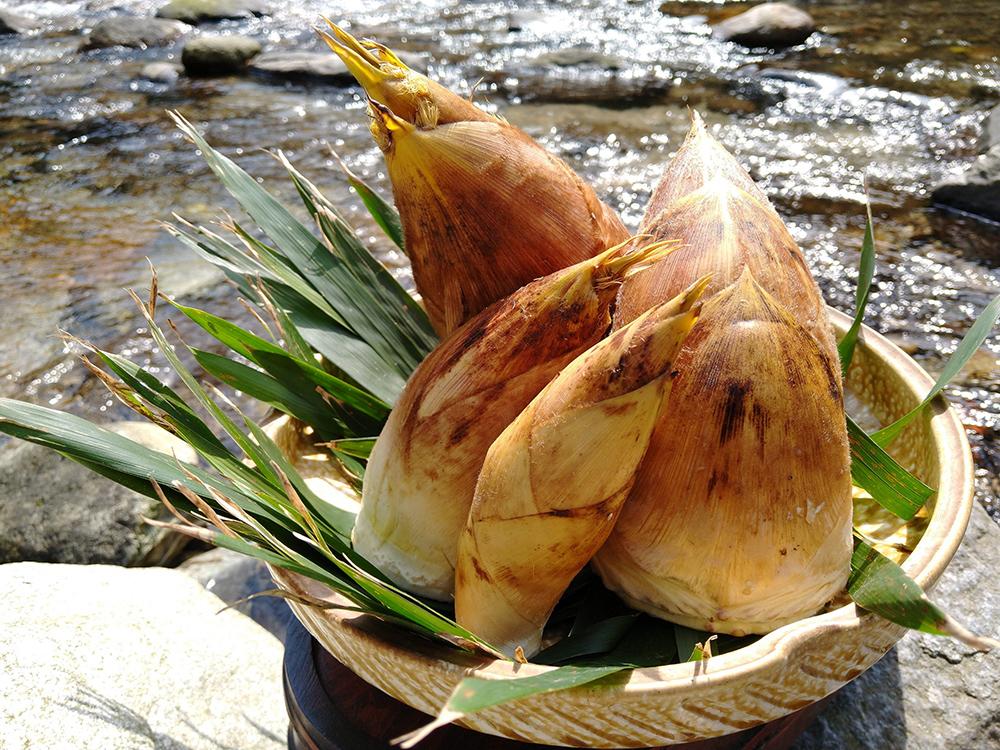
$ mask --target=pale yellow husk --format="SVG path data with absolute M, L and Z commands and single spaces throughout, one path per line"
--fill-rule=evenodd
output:
M 677 360 L 670 398 L 660 416 L 632 492 L 607 543 L 595 557 L 595 566 L 608 586 L 636 608 L 689 627 L 732 634 L 762 633 L 817 612 L 846 585 L 851 551 L 851 478 L 839 370 L 828 358 L 821 343 L 756 282 L 747 268 L 736 282 L 704 303 L 702 314 Z
M 632 278 L 622 288 L 615 316 L 616 326 L 625 325 L 650 306 L 670 298 L 707 272 L 714 275 L 707 293 L 714 293 L 734 282 L 747 267 L 759 283 L 821 342 L 828 355 L 835 358 L 835 344 L 820 292 L 812 277 L 802 253 L 766 197 L 732 155 L 708 133 L 700 117 L 695 112 L 690 130 L 682 147 L 668 165 L 648 205 L 640 231 L 652 240 L 669 237 L 678 240 L 689 249 Z
M 475 497 L 460 544 L 456 580 L 456 619 L 462 625 L 512 656 L 520 649 L 528 657 L 538 650 L 544 625 L 556 603 L 576 574 L 587 564 L 609 534 L 633 482 L 665 394 L 669 392 L 672 363 L 697 316 L 697 302 L 707 280 L 698 283 L 669 303 L 656 307 L 575 359 L 544 389 L 490 447 L 476 485 Z
M 606 334 L 611 322 L 609 309 L 622 279 L 672 250 L 670 243 L 658 243 L 626 256 L 623 245 L 534 282 L 479 314 L 444 340 L 413 373 L 375 445 L 366 470 L 361 508 L 353 534 L 354 547 L 399 585 L 412 592 L 447 601 L 452 596 L 458 540 L 472 502 L 476 478 L 490 444 L 561 369 Z

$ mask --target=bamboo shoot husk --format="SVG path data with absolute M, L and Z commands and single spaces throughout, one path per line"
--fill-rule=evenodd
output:
M 542 630 L 552 610 L 571 580 L 590 560 L 610 533 L 644 454 L 664 396 L 669 392 L 672 363 L 697 316 L 697 301 L 706 283 L 702 281 L 666 304 L 658 306 L 576 358 L 531 403 L 491 445 L 476 484 L 475 497 L 460 544 L 456 580 L 456 621 L 511 656 L 520 650 L 529 657 L 539 649 Z
M 661 413 L 632 492 L 609 539 L 594 561 L 606 585 L 636 608 L 689 627 L 731 634 L 762 633 L 814 613 L 845 587 L 851 553 L 851 476 L 839 368 L 827 357 L 821 344 L 744 269 L 738 281 L 704 303 L 702 314 L 676 362 L 670 399 Z
M 453 594 L 457 544 L 472 502 L 476 479 L 489 445 L 562 368 L 605 335 L 610 326 L 610 307 L 622 279 L 670 251 L 670 243 L 655 243 L 640 252 L 626 255 L 624 245 L 531 283 L 476 316 L 444 340 L 413 373 L 375 445 L 366 470 L 361 508 L 353 534 L 354 547 L 403 588 L 433 598 L 448 600 Z

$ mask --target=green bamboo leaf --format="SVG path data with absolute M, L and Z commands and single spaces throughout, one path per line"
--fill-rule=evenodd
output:
M 210 147 L 197 130 L 181 116 L 174 114 L 174 118 L 180 128 L 200 149 L 206 161 L 225 186 L 264 232 L 280 247 L 282 256 L 330 305 L 353 332 L 378 353 L 384 364 L 405 378 L 413 368 L 400 361 L 398 347 L 393 346 L 394 329 L 390 326 L 381 306 L 370 304 L 371 291 L 356 278 L 351 267 L 333 253 L 283 206 L 250 176 L 233 162 Z
M 872 215 L 870 202 L 866 198 L 866 209 L 867 219 L 859 266 L 859 276 L 856 291 L 855 312 L 852 324 L 838 345 L 838 351 L 843 373 L 845 377 L 850 366 L 862 324 L 865 311 L 868 301 L 875 268 L 875 252 Z
M 632 627 L 638 617 L 638 612 L 604 619 L 569 635 L 533 657 L 533 662 L 541 664 L 558 664 L 590 656 L 611 652 L 622 640 Z
M 314 364 L 295 357 L 280 347 L 250 333 L 233 323 L 207 312 L 172 301 L 173 306 L 211 335 L 234 351 L 262 368 L 292 390 L 315 392 L 316 387 L 321 388 L 340 404 L 370 417 L 368 427 L 378 429 L 388 416 L 389 406 L 379 399 L 331 375 Z M 344 417 L 350 419 L 349 413 Z
M 312 426 L 321 438 L 328 439 L 345 433 L 350 434 L 347 425 L 335 416 L 336 412 L 312 391 L 298 391 L 287 388 L 279 381 L 254 367 L 237 362 L 226 357 L 196 348 L 192 348 L 196 360 L 207 372 L 233 388 L 255 399 L 271 406 Z
M 397 247 L 405 252 L 403 230 L 399 215 L 393 206 L 384 199 L 362 179 L 353 172 L 341 161 L 340 165 L 345 173 L 349 182 L 358 194 L 374 220 Z
M 382 366 L 371 355 L 371 348 L 355 337 L 330 325 L 329 320 L 313 307 L 293 294 L 286 295 L 280 286 L 268 286 L 268 290 L 273 296 L 278 305 L 284 310 L 303 339 L 329 362 L 346 373 L 356 383 L 361 384 L 374 396 L 390 406 L 396 401 L 406 382 L 406 378 L 396 372 Z
M 1000 314 L 1000 294 L 989 303 L 975 321 L 947 362 L 936 382 L 921 403 L 895 422 L 873 434 L 872 438 L 878 445 L 885 447 L 894 440 L 911 421 L 919 415 L 961 370 L 990 334 Z
M 902 519 L 911 520 L 935 491 L 922 482 L 901 466 L 888 454 L 848 415 L 847 420 L 848 434 L 851 450 L 851 470 L 854 483 L 866 490 L 876 502 Z
M 376 440 L 373 436 L 368 438 L 347 438 L 339 439 L 329 442 L 328 447 L 334 452 L 365 461 L 369 458 Z
M 542 674 L 525 677 L 504 679 L 489 679 L 470 677 L 463 679 L 454 690 L 438 717 L 425 727 L 395 740 L 403 748 L 411 748 L 435 730 L 465 716 L 487 708 L 536 695 L 582 686 L 624 671 L 626 667 L 615 666 L 593 667 L 564 666 L 555 668 Z
M 908 628 L 936 635 L 951 636 L 976 649 L 986 651 L 998 645 L 996 641 L 974 635 L 960 625 L 928 599 L 918 584 L 911 579 L 901 567 L 868 544 L 859 534 L 855 532 L 854 549 L 851 561 L 851 572 L 848 582 L 848 592 L 857 605 L 890 621 Z

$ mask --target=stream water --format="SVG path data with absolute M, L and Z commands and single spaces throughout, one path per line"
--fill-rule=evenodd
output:
M 569 161 L 635 227 L 663 165 L 688 129 L 687 106 L 698 107 L 714 132 L 758 178 L 805 252 L 830 304 L 851 311 L 863 225 L 863 179 L 866 175 L 875 213 L 879 266 L 868 319 L 935 373 L 986 302 L 1000 291 L 1000 228 L 927 206 L 930 185 L 974 157 L 980 120 L 1000 96 L 1000 2 L 803 2 L 822 29 L 804 45 L 781 53 L 756 53 L 712 39 L 706 22 L 732 11 L 734 3 L 579 1 L 511 4 L 493 0 L 323 2 L 273 0 L 271 16 L 202 26 L 200 32 L 250 34 L 270 49 L 320 49 L 310 28 L 324 12 L 346 22 L 351 30 L 419 55 L 429 74 L 464 92 L 478 80 L 477 100 L 487 102 Z M 290 201 L 295 197 L 278 164 L 261 148 L 280 148 L 338 204 L 355 206 L 325 146 L 331 144 L 353 168 L 387 191 L 381 156 L 371 141 L 359 89 L 265 81 L 247 76 L 181 80 L 173 86 L 138 80 L 138 70 L 153 60 L 180 60 L 180 46 L 78 52 L 81 36 L 101 18 L 122 12 L 151 16 L 159 3 L 149 0 L 13 1 L 16 11 L 45 20 L 38 33 L 0 38 L 0 395 L 28 398 L 98 419 L 122 415 L 55 334 L 58 327 L 156 366 L 157 359 L 122 288 L 148 284 L 147 258 L 158 268 L 161 288 L 238 319 L 246 318 L 231 289 L 206 265 L 181 249 L 157 224 L 176 213 L 193 222 L 212 222 L 234 206 L 165 114 L 176 108 L 204 130 L 210 141 Z M 978 466 L 978 499 L 996 515 L 1000 440 L 1000 339 L 992 339 L 948 391 L 970 429 Z M 406 280 L 406 266 L 356 208 L 351 214 L 384 260 Z

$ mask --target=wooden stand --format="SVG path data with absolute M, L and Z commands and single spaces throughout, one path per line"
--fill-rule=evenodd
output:
M 391 740 L 429 723 L 430 717 L 393 699 L 362 680 L 327 653 L 309 634 L 294 617 L 288 626 L 284 664 L 284 693 L 290 720 L 288 744 L 290 750 L 391 750 Z M 725 737 L 671 746 L 671 750 L 786 750 L 824 708 L 828 698 L 779 720 Z M 528 744 L 483 734 L 452 725 L 438 730 L 419 745 L 420 750 L 555 750 L 550 746 Z

